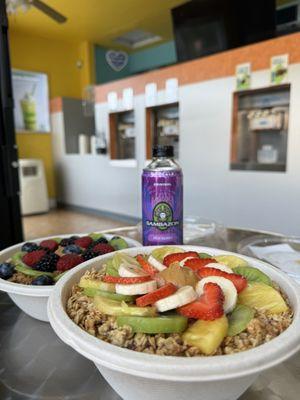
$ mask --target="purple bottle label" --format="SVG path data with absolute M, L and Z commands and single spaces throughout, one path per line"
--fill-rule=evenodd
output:
M 183 244 L 183 196 L 182 173 L 177 171 L 144 171 L 142 178 L 142 198 L 143 220 L 143 245 L 156 245 L 179 244 Z

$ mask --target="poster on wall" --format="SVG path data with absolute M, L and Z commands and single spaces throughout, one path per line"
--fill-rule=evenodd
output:
M 14 102 L 14 111 L 15 127 L 17 131 L 44 132 L 50 132 L 49 100 L 48 82 L 48 78 L 46 74 L 19 70 L 12 70 L 12 78 Z
M 243 90 L 250 89 L 251 83 L 251 64 L 249 63 L 243 63 L 245 64 L 240 64 L 236 66 L 236 89 L 239 90 Z
M 280 55 L 272 57 L 271 60 L 271 84 L 282 84 L 287 82 L 288 80 L 288 62 L 289 64 L 288 54 L 283 54 L 285 55 Z

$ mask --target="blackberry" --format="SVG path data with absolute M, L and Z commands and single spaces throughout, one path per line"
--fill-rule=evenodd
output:
M 33 285 L 40 285 L 38 286 L 47 285 L 53 285 L 55 283 L 52 277 L 45 275 L 41 275 L 37 277 L 30 283 Z
M 61 246 L 65 247 L 70 245 L 73 244 L 76 239 L 69 238 L 65 238 L 61 240 L 60 245 Z
M 90 249 L 88 249 L 84 251 L 81 255 L 85 261 L 89 260 L 98 256 L 100 254 L 98 253 L 97 253 Z
M 46 254 L 34 267 L 34 269 L 45 272 L 52 272 L 56 270 L 56 266 L 59 259 L 59 257 L 57 254 L 53 253 L 48 253 L 50 254 Z
M 31 242 L 27 242 L 25 243 L 24 243 L 21 249 L 22 252 L 31 252 L 36 250 L 40 250 L 39 249 L 40 246 L 38 244 Z
M 71 236 L 70 239 L 72 239 L 74 242 L 75 240 L 80 238 L 80 236 Z
M 100 238 L 96 240 L 93 242 L 93 246 L 94 246 L 100 243 L 106 243 L 104 244 L 108 243 L 108 240 L 104 237 L 100 237 Z

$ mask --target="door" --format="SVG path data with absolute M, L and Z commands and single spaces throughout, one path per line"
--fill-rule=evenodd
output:
M 8 32 L 8 24 L 5 6 L 6 1 L 0 1 L 0 22 L 1 26 L 0 39 L 0 250 L 16 243 L 22 241 L 22 225 L 20 209 L 19 194 L 18 169 L 18 159 L 15 135 L 13 113 L 13 102 L 11 76 L 8 42 L 7 34 Z

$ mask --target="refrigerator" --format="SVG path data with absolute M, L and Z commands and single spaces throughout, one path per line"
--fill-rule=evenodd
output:
M 23 241 L 22 225 L 19 194 L 18 167 L 18 157 L 15 134 L 13 110 L 13 100 L 11 74 L 8 40 L 8 23 L 5 5 L 5 1 L 0 1 L 0 24 L 1 28 L 0 37 L 0 250 L 19 242 Z

